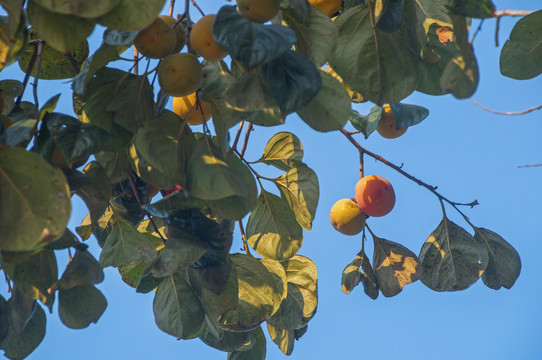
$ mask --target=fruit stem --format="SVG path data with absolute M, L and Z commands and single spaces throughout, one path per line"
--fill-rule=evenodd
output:
M 201 16 L 205 16 L 204 12 L 201 9 L 198 5 L 194 0 L 191 0 L 192 5 L 200 12 Z
M 454 202 L 448 199 L 442 195 L 437 191 L 437 187 L 428 184 L 422 181 L 411 175 L 402 169 L 402 166 L 398 166 L 390 162 L 381 156 L 370 151 L 362 147 L 352 136 L 349 132 L 344 129 L 340 129 L 341 132 L 358 150 L 391 168 L 398 172 L 402 175 L 433 193 L 440 201 L 444 201 L 449 204 L 464 217 L 466 217 L 463 212 L 459 210 L 458 206 L 470 206 L 471 208 L 479 204 L 477 200 L 475 200 L 469 203 L 464 203 Z
M 170 2 L 169 15 L 171 17 L 173 17 L 173 13 L 175 4 L 175 0 L 171 0 Z

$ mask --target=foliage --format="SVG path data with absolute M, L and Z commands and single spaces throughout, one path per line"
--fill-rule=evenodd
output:
M 197 60 L 203 81 L 195 96 L 197 105 L 204 101 L 211 106 L 212 124 L 203 123 L 203 132 L 197 132 L 183 118 L 164 108 L 170 95 L 155 83 L 156 69 L 139 74 L 138 67 L 145 60 L 140 55 L 128 71 L 120 56 L 131 47 L 137 34 L 155 21 L 166 0 L 102 0 L 96 1 L 0 0 L 6 16 L 0 17 L 0 70 L 16 62 L 38 85 L 38 79 L 71 79 L 74 114 L 55 113 L 58 94 L 39 107 L 37 96 L 33 102 L 21 101 L 27 82 L 0 80 L 0 264 L 11 290 L 11 299 L 0 298 L 0 347 L 8 359 L 23 359 L 37 347 L 45 335 L 46 316 L 39 302 L 50 309 L 57 297 L 61 322 L 73 329 L 84 328 L 98 321 L 108 305 L 105 297 L 95 285 L 104 280 L 102 267 L 116 267 L 125 283 L 140 293 L 155 291 L 153 310 L 158 328 L 179 339 L 201 339 L 204 344 L 228 353 L 228 359 L 265 359 L 267 341 L 261 326 L 265 322 L 271 340 L 288 356 L 316 313 L 318 301 L 317 267 L 312 260 L 299 254 L 305 230 L 311 230 L 320 193 L 317 175 L 303 160 L 303 146 L 295 133 L 279 132 L 270 138 L 258 161 L 245 160 L 247 141 L 254 126 L 270 127 L 284 123 L 293 112 L 317 132 L 342 131 L 363 154 L 371 156 L 343 128 L 351 125 L 367 138 L 376 130 L 384 104 L 390 104 L 398 129 L 417 125 L 429 115 L 426 108 L 400 102 L 414 91 L 436 96 L 450 93 L 459 99 L 471 97 L 478 84 L 478 65 L 468 36 L 470 17 L 494 17 L 495 6 L 488 0 L 465 1 L 453 0 L 424 1 L 394 0 L 345 1 L 331 18 L 304 0 L 283 0 L 271 25 L 251 22 L 230 4 L 217 9 L 211 39 L 230 55 L 225 61 Z M 466 289 L 480 278 L 490 289 L 511 288 L 520 273 L 521 261 L 515 249 L 494 231 L 476 227 L 460 212 L 473 228 L 474 236 L 447 218 L 443 202 L 459 207 L 427 186 L 443 204 L 443 220 L 429 236 L 418 256 L 401 244 L 372 235 L 375 250 L 371 262 L 363 247 L 342 273 L 343 292 L 349 293 L 361 282 L 369 298 L 396 296 L 406 285 L 418 280 L 434 291 L 456 291 Z M 541 10 L 520 19 L 502 50 L 501 70 L 504 75 L 521 80 L 540 75 Z M 66 228 L 73 194 L 84 199 L 89 212 L 74 234 Z M 87 38 L 98 25 L 106 26 L 101 46 L 90 54 Z M 65 271 L 59 277 L 56 257 L 59 250 L 76 249 Z M 245 254 L 231 253 L 235 223 L 243 236 Z M 370 101 L 375 105 L 368 115 L 357 114 L 350 104 Z M 102 249 L 97 260 L 83 242 L 94 236 Z M 173 24 L 191 30 L 193 23 L 187 11 Z M 282 173 L 273 179 L 260 174 L 267 165 Z M 248 126 L 242 150 L 237 147 L 243 126 Z M 240 123 L 235 141 L 229 138 L 229 130 Z M 190 46 L 181 51 L 199 55 Z M 157 188 L 163 197 L 154 198 Z

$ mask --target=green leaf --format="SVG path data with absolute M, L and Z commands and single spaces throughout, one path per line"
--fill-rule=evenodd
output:
M 47 44 L 43 45 L 42 58 L 40 66 L 39 78 L 50 80 L 71 78 L 78 74 L 81 66 L 89 54 L 89 47 L 88 42 L 84 40 L 66 54 L 59 51 Z M 25 73 L 33 53 L 33 47 L 28 47 L 18 62 L 20 69 Z M 31 76 L 35 76 L 36 67 L 31 71 Z M 33 40 L 39 38 L 36 34 L 33 38 Z
M 454 0 L 451 9 L 454 13 L 465 17 L 476 18 L 480 18 L 484 19 L 493 17 L 495 10 L 495 6 L 491 0 Z
M 96 224 L 108 206 L 113 193 L 113 188 L 105 171 L 98 162 L 93 161 L 86 165 L 82 173 L 91 181 L 77 189 L 75 193 L 84 201 L 90 213 L 91 224 Z
M 207 327 L 200 336 L 200 340 L 207 345 L 219 350 L 228 352 L 239 351 L 247 351 L 253 347 L 255 338 L 255 334 L 259 329 L 247 332 L 232 332 L 219 329 L 217 333 L 208 327 Z
M 27 11 L 28 19 L 32 26 L 33 30 L 39 33 L 42 38 L 52 47 L 60 52 L 64 53 L 77 48 L 92 32 L 95 26 L 95 21 L 74 16 L 74 13 L 63 14 L 49 10 L 37 4 L 44 0 L 32 0 L 28 2 Z M 71 29 L 68 31 L 65 29 Z
M 112 266 L 117 267 L 130 261 L 143 262 L 148 262 L 154 260 L 157 255 L 156 249 L 152 244 L 147 237 L 134 228 L 129 224 L 119 218 L 116 218 L 111 232 L 108 236 L 99 258 L 100 263 L 104 267 Z
M 396 295 L 401 292 L 404 286 L 419 280 L 422 275 L 422 267 L 418 258 L 415 254 L 401 244 L 380 238 L 373 235 L 374 245 L 373 262 L 377 283 L 382 294 L 386 297 L 391 297 Z
M 403 12 L 405 0 L 387 0 L 383 10 L 378 18 L 378 13 L 375 7 L 375 20 L 379 29 L 390 33 L 400 28 L 403 22 Z M 377 1 L 377 6 L 385 1 Z
M 39 306 L 37 306 L 35 311 L 22 333 L 16 334 L 11 326 L 7 335 L 7 336 L 0 344 L 0 349 L 4 350 L 4 356 L 11 360 L 23 360 L 35 350 L 44 338 L 46 330 L 46 316 L 44 310 Z
M 92 323 L 96 323 L 104 312 L 107 306 L 107 301 L 103 294 L 92 284 L 85 284 L 68 289 L 63 289 L 59 290 L 59 306 L 58 311 L 60 319 L 65 326 L 74 329 L 82 329 L 87 327 Z
M 269 88 L 259 70 L 255 69 L 243 73 L 238 79 L 229 86 L 225 95 L 225 101 L 227 102 L 228 106 L 240 111 L 260 111 L 260 110 L 277 108 L 277 104 Z M 250 93 L 250 97 L 246 95 Z
M 23 91 L 24 87 L 20 81 L 14 80 L 2 80 L 0 83 L 0 90 L 4 99 L 4 107 L 0 114 L 8 114 L 12 111 L 15 106 L 15 99 L 21 95 Z
M 287 330 L 277 329 L 272 326 L 267 322 L 267 328 L 270 336 L 273 341 L 278 347 L 285 355 L 291 355 L 293 351 L 295 339 L 294 334 L 294 330 Z
M 503 75 L 511 78 L 520 80 L 533 78 L 542 73 L 542 9 L 524 17 L 518 21 L 512 30 L 509 38 L 504 45 L 500 57 L 500 70 Z
M 356 256 L 353 261 L 348 264 L 343 271 L 341 278 L 342 292 L 346 294 L 350 294 L 353 289 L 362 281 L 363 277 L 361 270 L 361 266 L 364 260 L 365 255 L 360 252 Z
M 164 6 L 166 0 L 120 0 L 120 2 L 115 0 L 119 4 L 103 16 L 98 19 L 99 23 L 111 29 L 123 31 L 130 31 L 141 30 L 149 26 L 156 18 L 160 13 Z
M 300 248 L 302 243 L 302 228 L 297 222 L 287 202 L 279 197 L 264 190 L 263 189 L 259 196 L 255 207 L 249 217 L 246 229 L 246 234 L 249 244 L 259 254 L 264 257 L 279 260 L 285 260 L 290 258 L 295 255 Z
M 10 306 L 10 311 L 11 325 L 15 333 L 20 334 L 24 329 L 28 323 L 31 319 L 36 308 L 39 306 L 35 300 L 27 296 L 21 291 L 16 287 L 12 291 L 12 293 L 9 304 Z
M 58 1 L 54 0 L 32 0 L 53 12 L 64 14 L 71 14 L 86 18 L 94 18 L 105 14 L 113 9 L 118 4 L 120 0 L 96 0 L 90 3 L 88 1 L 82 0 Z
M 512 245 L 510 244 L 499 235 L 492 231 L 484 228 L 473 227 L 475 231 L 475 239 L 484 244 L 488 252 L 489 258 L 488 264 L 482 276 L 483 283 L 490 288 L 497 290 L 503 287 L 510 289 L 518 278 L 521 271 L 521 260 L 519 255 Z
M 319 71 L 322 78 L 322 86 L 319 93 L 304 107 L 297 111 L 299 117 L 315 130 L 324 132 L 342 129 L 348 120 L 351 109 L 351 102 L 350 97 L 345 89 L 338 80 L 324 71 Z
M 287 281 L 286 272 L 284 268 L 281 263 L 275 260 L 264 258 L 258 260 L 266 267 L 266 268 L 274 279 L 276 286 L 277 291 L 281 293 L 281 299 L 284 300 L 287 296 Z M 276 302 L 273 312 L 274 314 L 280 306 L 281 302 Z
M 301 161 L 303 157 L 303 147 L 299 139 L 295 134 L 288 132 L 279 132 L 272 137 L 268 142 L 264 150 L 261 158 L 256 162 L 262 162 L 268 165 L 272 165 L 284 171 L 289 171 L 291 167 L 292 161 Z
M 305 25 L 310 25 L 311 21 L 311 7 L 309 2 L 304 0 L 281 0 L 280 8 L 281 8 L 283 16 L 292 18 L 298 22 Z
M 125 149 L 118 152 L 113 152 L 101 151 L 95 154 L 96 161 L 100 164 L 105 171 L 111 183 L 117 183 L 122 181 L 126 179 L 131 170 L 131 165 L 129 159 L 129 154 Z
M 350 85 L 366 99 L 378 104 L 397 102 L 406 97 L 416 89 L 418 82 L 416 67 L 416 59 L 400 32 L 387 33 L 373 26 L 369 9 L 365 6 L 359 6 L 345 11 L 336 21 L 339 31 L 339 38 L 337 47 L 329 62 L 332 68 Z
M 37 119 L 31 118 L 15 122 L 0 135 L 0 142 L 8 146 L 16 146 L 27 143 L 31 140 L 34 135 L 37 123 Z
M 422 265 L 423 269 L 421 280 L 426 286 L 435 291 L 455 291 L 464 290 L 477 281 L 484 272 L 489 262 L 488 253 L 483 244 L 473 237 L 465 230 L 449 220 L 445 215 L 443 220 L 427 239 L 420 252 L 419 259 Z
M 235 267 L 238 279 L 239 289 L 238 302 L 237 307 L 233 310 L 228 311 L 220 318 L 219 327 L 225 330 L 232 331 L 248 331 L 256 328 L 273 314 L 274 310 L 278 308 L 281 302 L 284 288 L 276 282 L 275 278 L 260 261 L 248 255 L 242 254 L 233 254 L 229 256 Z
M 71 213 L 71 207 L 69 189 L 62 171 L 50 165 L 37 154 L 28 152 L 22 149 L 10 148 L 8 149 L 0 149 L 0 196 L 2 200 L 0 204 L 0 226 L 3 230 L 0 239 L 0 249 L 6 251 L 21 251 L 32 250 L 43 239 L 53 239 L 63 233 Z
M 301 109 L 310 103 L 313 98 L 318 94 L 322 87 L 322 79 L 318 69 L 309 59 L 297 52 L 293 51 L 288 51 L 262 66 L 262 73 L 283 113 L 287 114 Z
M 255 330 L 254 335 L 253 346 L 249 350 L 243 351 L 235 351 L 228 353 L 227 360 L 265 360 L 266 356 L 266 341 L 265 336 L 260 326 Z
M 7 336 L 9 331 L 9 312 L 8 303 L 3 296 L 0 295 L 0 345 L 4 340 Z M 1 345 L 0 346 L 2 349 Z
M 296 40 L 294 31 L 285 26 L 275 25 L 263 25 L 249 21 L 238 12 L 235 6 L 222 6 L 218 12 L 213 24 L 213 37 L 218 45 L 227 51 L 233 60 L 238 61 L 248 68 L 252 68 L 268 62 L 289 50 Z
M 22 56 L 28 42 L 29 34 L 24 17 L 22 15 L 15 19 L 10 16 L 6 21 L 5 17 L 0 18 L 0 71 L 7 66 L 16 61 Z M 21 14 L 19 9 L 18 13 Z
M 275 328 L 285 330 L 293 330 L 305 325 L 315 315 L 318 301 L 317 272 L 315 264 L 308 258 L 297 255 L 290 259 L 281 262 L 286 271 L 287 285 L 287 295 L 280 305 L 278 311 L 266 321 Z
M 51 286 L 50 291 L 55 291 L 58 289 L 67 289 L 86 284 L 96 284 L 101 283 L 104 279 L 104 275 L 102 267 L 89 251 L 81 251 L 77 250 L 74 256 L 67 265 L 66 269 L 62 275 L 62 277 Z
M 324 13 L 311 6 L 309 7 L 310 17 L 308 22 L 297 21 L 294 14 L 290 11 L 283 11 L 284 16 L 287 23 L 295 32 L 297 37 L 296 50 L 303 54 L 308 58 L 318 67 L 323 66 L 334 51 L 338 37 L 338 30 L 333 21 Z
M 179 181 L 179 173 L 174 173 L 174 176 L 170 173 L 165 174 L 159 171 L 154 167 L 150 165 L 148 161 L 139 153 L 133 144 L 129 149 L 130 160 L 132 168 L 137 175 L 147 183 L 161 189 L 170 189 L 176 186 Z
M 20 23 L 22 20 L 21 16 L 25 0 L 0 0 L 0 4 L 8 15 L 8 27 L 7 25 L 8 32 L 8 36 L 13 36 L 19 27 Z
M 274 180 L 275 184 L 279 190 L 282 198 L 286 200 L 295 216 L 297 222 L 305 229 L 311 230 L 317 207 L 319 198 L 319 185 L 317 176 L 315 172 L 303 163 L 298 163 L 287 172 Z
M 247 190 L 235 170 L 226 163 L 213 143 L 207 136 L 199 140 L 188 162 L 187 179 L 188 190 L 190 194 L 204 200 L 216 200 L 225 198 L 236 195 L 243 196 L 247 196 Z
M 355 110 L 352 109 L 350 115 L 349 120 L 356 130 L 360 131 L 364 134 L 366 139 L 376 130 L 377 126 L 382 114 L 382 107 L 376 105 L 372 107 L 372 108 L 369 114 L 365 116 L 360 114 Z
M 199 299 L 187 280 L 186 275 L 174 274 L 167 277 L 157 288 L 153 304 L 153 310 L 157 326 L 163 331 L 180 339 L 188 339 L 192 338 L 198 333 L 205 321 L 205 314 Z
M 152 215 L 157 217 L 164 218 L 183 210 L 196 209 L 202 208 L 206 203 L 206 202 L 200 199 L 194 197 L 188 196 L 185 192 L 181 191 L 180 192 L 174 193 L 162 198 L 158 201 L 151 204 L 143 205 L 144 209 Z
M 429 110 L 421 106 L 409 104 L 398 103 L 396 104 L 390 104 L 391 109 L 395 118 L 396 124 L 396 128 L 400 129 L 416 125 L 423 121 L 429 114 Z

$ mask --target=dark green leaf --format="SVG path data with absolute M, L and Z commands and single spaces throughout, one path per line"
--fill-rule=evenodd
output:
M 103 16 L 98 19 L 99 23 L 111 29 L 123 31 L 132 31 L 141 30 L 150 25 L 160 13 L 164 6 L 166 0 L 120 0 L 120 2 L 115 0 L 119 4 Z
M 255 341 L 255 334 L 258 330 L 258 329 L 248 332 L 232 332 L 219 329 L 217 333 L 213 330 L 211 330 L 207 327 L 200 338 L 205 344 L 219 350 L 228 352 L 239 351 L 245 351 L 251 349 Z
M 11 325 L 14 332 L 18 334 L 22 333 L 27 324 L 29 323 L 36 310 L 39 306 L 35 300 L 27 296 L 21 291 L 20 291 L 17 286 L 12 290 L 12 294 L 9 302 L 10 312 Z
M 0 295 L 0 344 L 4 341 L 8 334 L 9 328 L 9 310 L 8 303 L 3 296 Z M 2 349 L 1 344 L 0 346 Z
M 89 251 L 81 251 L 77 250 L 74 256 L 68 264 L 66 269 L 62 275 L 62 277 L 51 286 L 50 291 L 55 291 L 58 289 L 67 289 L 86 284 L 96 284 L 101 283 L 104 279 L 104 274 L 101 266 Z
M 91 223 L 96 224 L 98 220 L 102 215 L 106 209 L 113 194 L 113 188 L 107 175 L 99 163 L 94 161 L 86 165 L 83 173 L 90 182 L 77 189 L 75 193 L 84 201 L 90 213 Z
M 384 31 L 388 32 L 392 32 L 398 29 L 401 25 L 403 21 L 403 11 L 405 0 L 388 0 L 384 10 L 380 17 L 377 21 L 378 28 Z
M 267 322 L 267 328 L 270 336 L 273 341 L 278 347 L 285 355 L 291 355 L 293 351 L 295 339 L 294 334 L 294 330 L 287 330 L 277 329 L 272 326 Z
M 366 139 L 376 130 L 379 121 L 382 114 L 382 107 L 375 105 L 371 110 L 369 114 L 365 116 L 361 115 L 355 110 L 352 109 L 350 115 L 349 120 L 356 130 L 360 131 L 364 134 Z
M 107 301 L 103 294 L 92 284 L 85 284 L 68 289 L 63 289 L 59 290 L 59 309 L 58 307 L 59 316 L 63 324 L 72 329 L 80 329 L 88 327 L 92 323 L 96 323 L 104 312 L 107 306 Z
M 396 123 L 396 128 L 400 129 L 412 126 L 418 124 L 426 118 L 429 114 L 429 110 L 421 106 L 409 104 L 398 103 L 396 104 L 390 104 Z
M 303 234 L 301 226 L 297 222 L 287 202 L 279 197 L 264 190 L 263 189 L 258 198 L 256 205 L 249 218 L 246 229 L 246 234 L 249 243 L 259 255 L 276 260 L 285 260 L 294 256 L 301 247 Z
M 265 336 L 260 326 L 254 331 L 254 338 L 252 347 L 248 350 L 244 351 L 235 351 L 228 353 L 227 360 L 265 360 L 266 356 L 266 341 Z
M 117 183 L 125 180 L 128 176 L 131 170 L 131 165 L 129 159 L 129 154 L 125 149 L 118 152 L 111 152 L 101 151 L 95 154 L 94 155 L 97 161 L 102 167 L 105 171 L 111 183 Z
M 263 152 L 262 156 L 257 162 L 262 162 L 268 165 L 272 165 L 284 171 L 290 170 L 292 161 L 301 161 L 303 157 L 303 147 L 299 139 L 295 134 L 288 132 L 279 132 L 272 137 L 268 142 Z
M 294 31 L 284 26 L 276 25 L 264 25 L 252 22 L 241 15 L 237 10 L 235 6 L 223 6 L 218 12 L 213 24 L 213 37 L 219 46 L 226 50 L 233 59 L 240 62 L 249 69 L 268 62 L 289 50 L 296 40 Z
M 22 83 L 17 80 L 2 80 L 0 83 L 0 90 L 4 99 L 4 109 L 0 113 L 4 114 L 8 114 L 12 111 L 15 106 L 15 99 L 22 94 L 24 88 Z
M 86 18 L 94 18 L 105 14 L 113 9 L 118 4 L 120 0 L 96 0 L 90 3 L 88 1 L 82 0 L 58 1 L 54 0 L 32 0 L 53 12 L 64 14 L 71 14 Z
M 491 0 L 454 0 L 451 8 L 453 12 L 457 14 L 465 17 L 476 18 L 489 18 L 494 16 L 495 6 Z

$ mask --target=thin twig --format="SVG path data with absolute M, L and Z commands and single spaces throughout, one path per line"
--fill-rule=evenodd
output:
M 522 168 L 537 167 L 541 167 L 542 165 L 542 163 L 537 163 L 539 164 L 532 164 L 522 165 L 518 165 L 518 168 Z
M 250 252 L 249 247 L 244 229 L 243 224 L 241 220 L 238 220 L 238 224 L 240 231 L 243 243 L 243 247 L 241 250 L 246 252 L 247 255 L 252 256 Z
M 134 63 L 133 68 L 133 74 L 137 76 L 138 74 L 138 70 L 139 54 L 137 49 L 134 45 L 134 52 L 133 59 Z
M 243 158 L 246 151 L 250 135 L 253 129 L 253 125 L 254 124 L 250 123 L 249 124 L 246 131 L 243 145 L 240 153 L 240 157 Z
M 70 61 L 71 64 L 73 69 L 76 74 L 79 74 L 81 69 L 76 60 L 70 52 L 66 52 L 65 55 Z
M 34 67 L 37 56 L 37 50 L 38 42 L 37 42 L 35 43 L 34 44 L 34 50 L 31 58 L 26 70 L 25 76 L 23 82 L 23 89 L 20 95 L 17 99 L 14 106 L 19 107 L 21 103 L 23 95 Z
M 175 4 L 175 0 L 171 0 L 170 2 L 169 15 L 171 17 L 173 17 L 173 13 Z
M 342 129 L 340 130 L 350 142 L 360 151 L 362 151 L 369 156 L 393 169 L 412 181 L 425 188 L 431 192 L 441 200 L 445 201 L 453 207 L 457 211 L 463 216 L 466 217 L 463 212 L 459 210 L 458 206 L 470 206 L 471 208 L 479 204 L 477 200 L 475 200 L 469 203 L 462 203 L 454 202 L 448 199 L 435 190 L 437 190 L 437 187 L 428 184 L 416 178 L 403 170 L 401 167 L 394 164 L 385 159 L 381 156 L 374 153 L 364 148 L 350 135 L 348 131 Z
M 205 16 L 204 12 L 201 9 L 198 5 L 194 0 L 191 0 L 192 5 L 199 11 L 202 16 Z
M 43 47 L 45 42 L 43 41 L 42 41 L 38 43 L 37 48 L 36 63 L 36 67 L 33 86 L 33 93 L 35 105 L 36 118 L 38 117 L 39 111 L 39 107 L 37 90 L 40 70 L 41 64 Z
M 139 195 L 135 181 L 133 178 L 132 174 L 129 174 L 128 178 L 129 178 L 130 183 L 137 202 L 143 214 L 148 217 L 154 229 L 158 234 L 162 240 L 165 245 L 167 241 L 164 237 L 163 237 L 153 219 L 150 213 L 143 209 L 143 204 Z
M 360 170 L 360 179 L 364 177 L 364 152 L 363 150 L 359 150 L 360 164 L 359 166 Z
M 233 144 L 230 150 L 231 151 L 235 151 L 240 137 L 240 135 L 244 126 L 244 121 L 241 121 L 239 125 L 238 130 L 235 137 Z
M 477 102 L 473 99 L 469 98 L 474 104 L 482 109 L 491 113 L 510 116 L 513 115 L 522 115 L 538 110 L 542 109 L 542 105 L 535 106 L 522 111 L 516 112 L 504 112 L 493 110 L 482 105 Z
M 483 23 L 484 23 L 484 19 L 482 19 L 478 27 L 472 36 L 469 42 L 469 45 L 472 45 L 475 39 L 478 34 L 482 29 Z
M 496 18 L 495 44 L 498 48 L 499 44 L 499 38 L 500 20 L 503 16 L 520 17 L 526 16 L 534 12 L 535 11 L 521 10 L 515 10 L 506 9 L 494 12 L 493 17 Z

